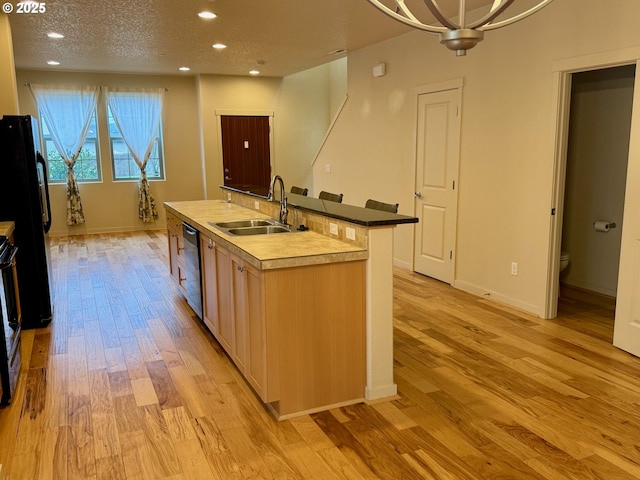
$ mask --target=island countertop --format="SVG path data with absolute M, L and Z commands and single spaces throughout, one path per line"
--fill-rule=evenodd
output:
M 209 223 L 265 218 L 270 217 L 257 211 L 220 200 L 199 200 L 195 201 L 164 202 L 167 212 L 186 222 L 214 240 L 221 242 L 234 253 L 238 254 L 255 267 L 261 270 L 368 259 L 368 251 L 354 244 L 347 243 L 313 231 L 295 231 L 288 233 L 246 236 L 237 236 L 231 235 Z
M 327 217 L 349 222 L 367 227 L 388 226 L 394 225 L 418 223 L 419 219 L 415 217 L 346 204 L 321 199 L 287 192 L 286 195 L 289 206 L 303 210 L 314 212 Z M 220 189 L 237 192 L 264 199 L 268 193 L 267 189 L 253 186 L 221 186 Z

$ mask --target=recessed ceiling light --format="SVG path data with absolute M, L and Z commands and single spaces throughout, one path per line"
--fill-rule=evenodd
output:
M 213 19 L 217 17 L 217 16 L 215 13 L 207 11 L 202 11 L 197 14 L 200 18 L 207 19 Z
M 182 71 L 190 71 L 190 68 L 185 66 L 181 67 L 179 67 L 179 70 Z
M 260 71 L 255 69 L 251 70 L 249 72 L 250 75 L 259 75 L 260 73 Z
M 218 50 L 227 48 L 227 45 L 220 43 L 216 43 L 211 46 L 215 49 L 219 49 Z
M 65 37 L 64 35 L 56 32 L 50 32 L 46 35 L 50 38 L 55 39 L 61 39 Z
M 52 60 L 51 60 L 47 61 L 48 66 L 49 65 L 54 65 L 52 66 L 59 65 L 60 65 L 60 62 Z

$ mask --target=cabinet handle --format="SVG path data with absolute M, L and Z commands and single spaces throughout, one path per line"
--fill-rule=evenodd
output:
M 245 272 L 246 270 L 247 269 L 243 266 L 237 265 L 237 267 L 236 267 L 239 272 Z

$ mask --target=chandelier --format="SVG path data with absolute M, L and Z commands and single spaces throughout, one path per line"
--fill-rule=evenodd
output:
M 445 15 L 437 0 L 423 0 L 426 7 L 441 25 L 432 25 L 423 23 L 414 15 L 406 5 L 404 0 L 393 0 L 396 6 L 395 10 L 388 7 L 379 0 L 366 0 L 391 18 L 412 27 L 433 34 L 439 34 L 441 43 L 451 50 L 455 51 L 457 56 L 465 56 L 467 50 L 472 48 L 484 38 L 484 31 L 500 28 L 512 24 L 529 16 L 549 4 L 553 0 L 542 0 L 534 6 L 523 12 L 506 19 L 493 23 L 492 22 L 508 8 L 516 0 L 494 0 L 489 12 L 482 17 L 471 22 L 466 21 L 466 0 L 459 0 L 459 8 L 456 23 Z

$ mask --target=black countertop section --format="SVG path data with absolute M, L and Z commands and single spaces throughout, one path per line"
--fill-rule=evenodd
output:
M 362 207 L 328 201 L 287 192 L 286 195 L 288 201 L 288 205 L 296 208 L 321 214 L 325 216 L 369 227 L 416 223 L 418 222 L 418 218 L 409 216 L 391 213 Z M 268 189 L 262 188 L 257 190 L 255 186 L 244 185 L 224 186 L 220 188 L 242 193 L 259 198 L 264 199 L 268 196 Z M 277 190 L 276 195 L 280 195 Z M 264 195 L 261 194 L 263 189 Z

